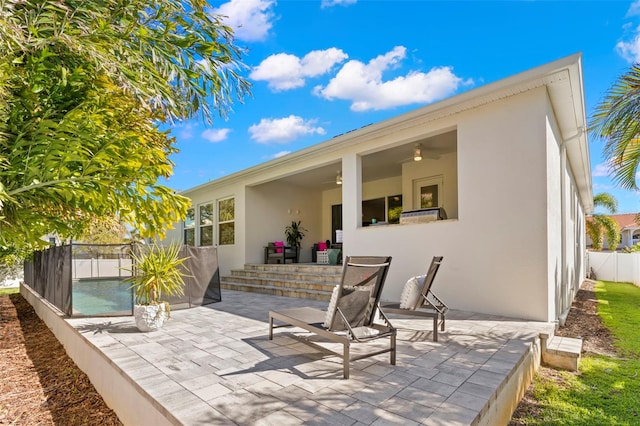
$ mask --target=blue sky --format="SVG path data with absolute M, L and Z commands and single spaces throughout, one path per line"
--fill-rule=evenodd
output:
M 433 1 L 309 0 L 233 0 L 225 3 L 210 0 L 213 11 L 228 16 L 226 23 L 235 30 L 236 44 L 247 50 L 242 62 L 248 67 L 244 75 L 252 82 L 252 97 L 236 103 L 226 120 L 218 118 L 211 127 L 197 120 L 181 123 L 172 129 L 180 152 L 171 157 L 176 164 L 173 175 L 166 183 L 174 189 L 183 190 L 329 139 L 344 132 L 391 117 L 578 52 L 582 53 L 587 114 L 588 118 L 614 80 L 626 71 L 634 61 L 640 61 L 640 1 Z M 620 213 L 640 211 L 640 194 L 616 188 L 608 176 L 602 157 L 603 142 L 591 138 L 590 146 L 594 193 L 609 192 L 618 199 Z

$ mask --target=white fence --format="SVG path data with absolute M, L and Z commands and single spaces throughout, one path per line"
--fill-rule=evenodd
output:
M 595 279 L 616 282 L 627 282 L 632 283 L 637 286 L 640 286 L 640 252 L 629 253 L 611 252 L 597 252 L 587 251 L 588 269 L 587 274 L 590 270 L 595 276 Z
M 113 278 L 127 277 L 132 275 L 125 269 L 131 269 L 132 263 L 131 258 L 119 258 L 117 259 L 73 259 L 73 279 L 114 277 Z

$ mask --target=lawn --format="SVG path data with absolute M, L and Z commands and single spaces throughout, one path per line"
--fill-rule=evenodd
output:
M 19 293 L 20 290 L 19 287 L 10 287 L 8 288 L 0 288 L 0 296 L 3 295 L 7 295 L 17 293 Z
M 533 396 L 538 400 L 541 410 L 535 417 L 526 419 L 526 425 L 640 425 L 640 327 L 640 288 L 629 284 L 606 282 L 598 282 L 594 290 L 598 300 L 598 314 L 612 334 L 618 356 L 587 354 L 581 360 L 578 374 L 563 372 L 561 381 L 538 377 L 534 382 Z

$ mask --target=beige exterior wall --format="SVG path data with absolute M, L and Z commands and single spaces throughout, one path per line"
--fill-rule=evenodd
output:
M 581 200 L 579 194 L 590 193 L 590 179 L 585 178 L 588 167 L 588 148 L 572 149 L 570 144 L 578 143 L 562 133 L 560 122 L 567 129 L 580 124 L 580 105 L 575 106 L 566 91 L 552 102 L 548 85 L 539 85 L 488 96 L 471 107 L 450 111 L 453 102 L 424 115 L 410 114 L 328 142 L 317 147 L 188 191 L 195 205 L 230 196 L 236 197 L 236 245 L 219 247 L 222 276 L 246 263 L 262 263 L 265 242 L 284 238 L 284 228 L 293 220 L 300 220 L 309 231 L 303 242 L 301 261 L 310 261 L 312 243 L 331 238 L 331 205 L 343 204 L 344 255 L 391 255 L 393 259 L 383 295 L 384 300 L 398 300 L 405 282 L 413 275 L 424 274 L 432 256 L 442 255 L 445 259 L 433 289 L 451 308 L 540 321 L 556 321 L 568 307 L 584 276 L 584 213 L 592 201 Z M 428 223 L 361 227 L 361 201 L 402 193 L 404 210 L 414 209 L 414 181 L 442 175 L 444 204 L 449 220 Z M 361 166 L 367 155 L 453 131 L 457 133 L 456 152 L 437 159 L 403 163 L 401 176 L 363 183 Z M 282 179 L 323 166 L 333 166 L 342 171 L 343 185 L 324 191 L 300 188 Z M 576 180 L 567 150 L 579 161 Z M 564 83 L 570 74 L 558 74 L 562 87 L 576 87 Z M 557 117 L 558 104 L 563 106 Z
M 548 300 L 546 217 L 546 189 L 545 116 L 546 93 L 543 88 L 507 98 L 456 116 L 457 136 L 458 219 L 432 223 L 362 228 L 345 230 L 345 253 L 393 255 L 393 259 L 383 297 L 388 300 L 398 300 L 405 281 L 412 275 L 424 274 L 432 255 L 444 255 L 444 262 L 437 278 L 435 290 L 448 303 L 457 309 L 498 314 L 515 317 L 542 320 L 549 319 Z M 452 123 L 442 120 L 442 128 L 450 127 Z
M 275 181 L 246 189 L 246 205 L 250 206 L 246 213 L 246 263 L 262 263 L 264 259 L 264 246 L 271 241 L 285 241 L 285 228 L 293 221 L 301 221 L 301 226 L 308 230 L 301 243 L 300 262 L 311 262 L 311 247 L 313 243 L 321 240 L 322 218 L 322 201 L 320 193 L 311 191 L 291 185 L 279 183 Z

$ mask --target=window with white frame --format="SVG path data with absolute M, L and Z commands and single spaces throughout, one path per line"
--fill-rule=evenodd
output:
M 186 218 L 183 224 L 183 241 L 185 245 L 195 246 L 195 209 L 192 207 L 187 210 Z
M 414 188 L 414 208 L 419 209 L 426 208 L 441 207 L 444 205 L 443 182 L 443 175 L 438 175 L 436 176 L 414 180 L 413 184 Z
M 218 231 L 219 245 L 233 245 L 235 242 L 235 201 L 233 197 L 218 200 Z
M 213 225 L 213 203 L 207 203 L 199 206 L 199 246 L 210 246 L 214 244 Z

